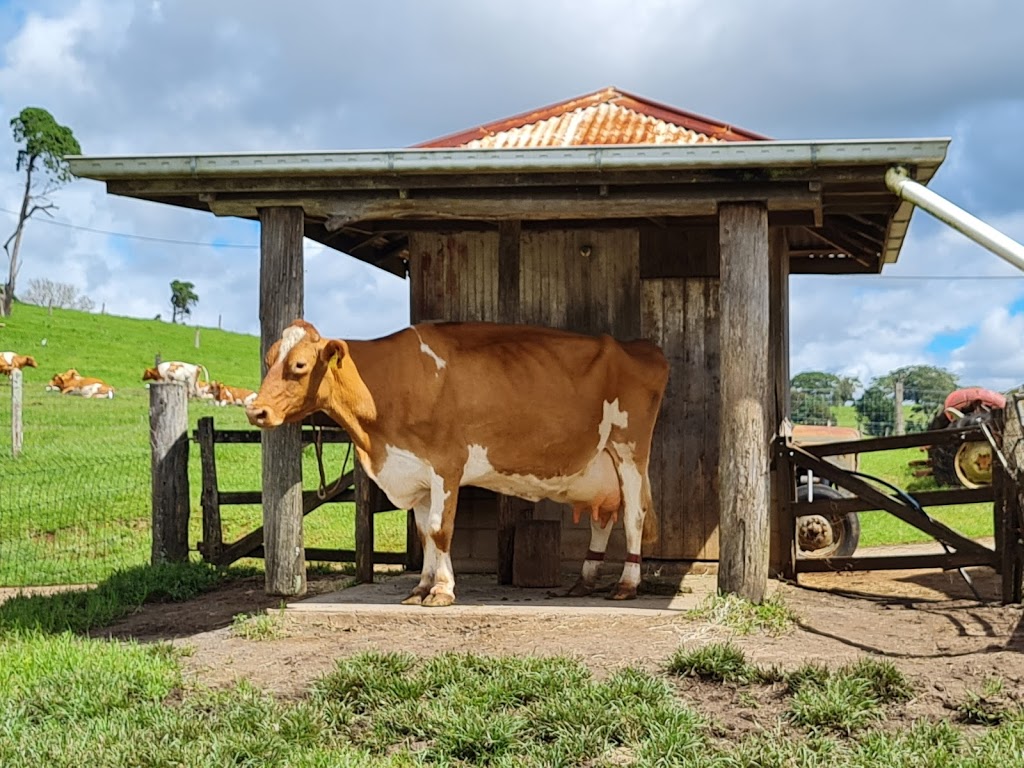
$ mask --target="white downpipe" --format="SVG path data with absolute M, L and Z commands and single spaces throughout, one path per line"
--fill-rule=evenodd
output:
M 1024 246 L 915 181 L 911 179 L 904 168 L 896 166 L 888 169 L 885 175 L 885 183 L 893 193 L 919 207 L 986 248 L 1024 272 Z

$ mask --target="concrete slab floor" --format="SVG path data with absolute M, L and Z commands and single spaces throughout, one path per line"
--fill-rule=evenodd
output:
M 456 603 L 442 610 L 400 604 L 418 582 L 420 574 L 414 573 L 376 574 L 374 583 L 357 585 L 288 604 L 286 611 L 290 613 L 382 613 L 420 615 L 425 611 L 446 616 L 498 614 L 505 615 L 536 615 L 553 612 L 562 615 L 595 615 L 676 616 L 699 605 L 709 595 L 717 591 L 716 575 L 688 575 L 667 581 L 647 582 L 636 600 L 612 601 L 604 598 L 614 583 L 614 578 L 601 583 L 605 591 L 583 598 L 565 596 L 566 591 L 575 581 L 577 574 L 565 574 L 560 588 L 522 588 L 498 585 L 494 574 L 465 574 L 456 576 Z

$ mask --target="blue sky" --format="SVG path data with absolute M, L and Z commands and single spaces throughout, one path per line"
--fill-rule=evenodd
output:
M 0 105 L 6 120 L 28 105 L 44 106 L 73 129 L 88 155 L 399 147 L 612 85 L 778 138 L 801 139 L 951 136 L 950 154 L 930 186 L 1018 240 L 1024 240 L 1024 151 L 1020 139 L 1024 125 L 1024 4 L 911 0 L 822 6 L 812 0 L 749 3 L 522 0 L 514 4 L 381 0 L 370 5 L 308 0 L 297 14 L 291 4 L 257 0 L 130 2 L 126 0 L 0 0 Z M 1024 382 L 1024 275 L 919 211 L 898 263 L 878 277 L 793 277 L 791 288 L 792 370 L 827 370 L 868 380 L 903 365 L 936 364 L 954 370 L 964 382 L 1004 389 Z M 102 184 L 80 180 L 56 194 L 56 220 L 76 226 L 194 244 L 122 238 L 34 221 L 26 236 L 21 286 L 34 277 L 60 277 L 115 313 L 146 317 L 169 313 L 169 280 L 192 280 L 200 297 L 194 320 L 247 332 L 258 330 L 257 249 L 217 247 L 259 244 L 256 225 L 106 195 Z M 333 335 L 371 338 L 403 326 L 409 317 L 405 282 L 311 243 L 307 245 L 307 317 Z M 20 189 L 9 132 L 0 136 L 0 208 L 16 210 Z M 0 231 L 14 219 L 0 212 Z

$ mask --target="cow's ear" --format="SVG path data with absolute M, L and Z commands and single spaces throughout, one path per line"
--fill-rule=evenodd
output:
M 330 366 L 338 367 L 348 351 L 346 343 L 341 340 L 333 340 L 327 340 L 320 352 L 320 359 Z

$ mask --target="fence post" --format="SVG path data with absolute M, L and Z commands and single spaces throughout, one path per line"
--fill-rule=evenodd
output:
M 1003 428 L 1002 449 L 1010 470 L 1004 473 L 996 459 L 994 468 L 997 493 L 994 507 L 997 552 L 1000 562 L 1002 603 L 1020 603 L 1024 594 L 1024 516 L 1024 426 L 1019 408 L 1023 402 L 1019 394 L 1011 394 L 1003 415 Z
M 188 470 L 188 407 L 186 387 L 179 383 L 150 382 L 150 426 L 152 501 L 152 563 L 187 561 L 188 556 L 188 529 L 190 506 Z
M 201 469 L 201 497 L 203 538 L 200 550 L 205 562 L 215 562 L 223 549 L 222 529 L 220 511 L 219 491 L 216 467 L 215 448 L 215 433 L 213 417 L 208 416 L 200 418 L 197 425 L 196 436 L 200 451 Z
M 23 377 L 21 369 L 13 369 L 11 373 L 12 397 L 12 455 L 15 457 L 19 456 L 22 450 L 23 436 L 22 411 L 23 391 L 22 383 Z

